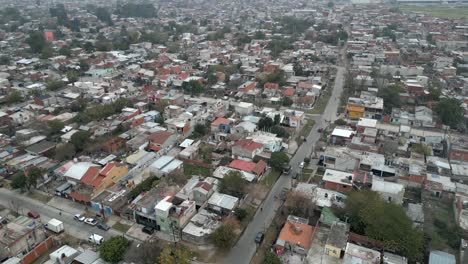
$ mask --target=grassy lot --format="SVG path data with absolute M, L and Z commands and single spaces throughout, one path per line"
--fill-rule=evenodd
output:
M 410 11 L 415 12 L 419 12 L 423 13 L 437 17 L 453 19 L 460 18 L 468 18 L 468 6 L 440 6 L 436 5 L 432 6 L 423 6 L 409 5 L 405 5 L 398 8 L 403 11 L 410 12 Z
M 125 233 L 129 230 L 131 226 L 124 224 L 120 222 L 117 222 L 111 227 L 121 232 Z
M 319 114 L 323 113 L 330 98 L 332 93 L 332 88 L 330 85 L 324 92 L 320 98 L 319 96 L 319 98 L 315 104 L 313 109 L 312 109 L 307 113 L 314 114 Z
M 46 203 L 50 201 L 51 199 L 51 197 L 45 194 L 39 192 L 33 191 L 29 192 L 27 192 L 26 195 L 30 198 L 37 200 L 43 203 Z
M 453 203 L 453 199 L 449 199 L 430 197 L 424 197 L 424 221 L 425 231 L 431 238 L 431 248 L 433 249 L 447 251 L 455 254 L 458 250 L 460 239 L 462 236 L 462 232 L 455 222 Z
M 263 184 L 269 187 L 273 186 L 281 174 L 282 173 L 273 169 L 265 176 L 264 177 L 262 181 Z
M 298 134 L 296 138 L 296 142 L 298 145 L 299 147 L 303 142 L 303 137 L 307 137 L 311 131 L 313 126 L 315 125 L 315 121 L 313 120 L 307 120 L 307 122 Z
M 184 173 L 187 175 L 198 175 L 207 176 L 211 176 L 211 174 L 210 169 L 196 165 L 187 163 L 185 163 L 184 166 Z

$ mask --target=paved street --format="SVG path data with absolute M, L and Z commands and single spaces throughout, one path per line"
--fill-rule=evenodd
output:
M 105 231 L 101 230 L 96 227 L 91 226 L 75 220 L 73 218 L 74 214 L 79 213 L 84 213 L 78 211 L 74 208 L 68 208 L 68 210 L 62 210 L 61 215 L 59 214 L 60 210 L 51 206 L 44 204 L 41 202 L 30 198 L 11 190 L 0 188 L 0 204 L 5 207 L 12 209 L 12 202 L 14 203 L 14 207 L 19 209 L 19 213 L 26 214 L 28 211 L 33 210 L 41 214 L 41 222 L 46 223 L 52 218 L 56 218 L 64 223 L 65 232 L 75 237 L 82 239 L 87 239 L 91 233 L 95 233 L 107 238 L 118 235 L 122 235 L 122 233 L 112 229 Z
M 249 264 L 256 251 L 256 244 L 254 240 L 257 232 L 266 230 L 270 225 L 274 217 L 276 211 L 279 207 L 281 202 L 274 197 L 279 196 L 282 189 L 291 187 L 291 176 L 286 175 L 282 175 L 278 180 L 265 200 L 262 206 L 263 210 L 258 210 L 254 217 L 237 243 L 231 250 L 225 259 L 219 263 L 238 264 Z M 318 132 L 318 128 L 324 127 L 335 120 L 341 94 L 343 90 L 345 69 L 338 66 L 334 88 L 323 115 L 318 119 L 307 138 L 307 142 L 301 145 L 291 160 L 292 171 L 290 175 L 299 171 L 299 163 L 303 161 L 305 157 L 310 156 L 313 147 L 320 137 L 320 133 Z

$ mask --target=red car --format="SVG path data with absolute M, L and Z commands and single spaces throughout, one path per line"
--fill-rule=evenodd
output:
M 37 212 L 33 211 L 29 211 L 27 214 L 27 216 L 32 218 L 35 219 L 36 219 L 40 218 L 40 216 Z

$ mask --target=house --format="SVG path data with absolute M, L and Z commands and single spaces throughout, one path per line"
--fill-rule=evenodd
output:
M 243 122 L 242 122 L 233 127 L 233 128 L 231 131 L 231 133 L 236 135 L 243 136 L 248 136 L 255 132 L 257 125 L 251 122 L 245 121 Z
M 384 252 L 383 257 L 383 264 L 407 264 L 408 262 L 407 258 L 394 254 L 388 252 Z
M 24 216 L 20 216 L 6 224 L 0 224 L 0 257 L 2 260 L 9 257 L 19 256 L 35 248 L 33 247 L 46 239 L 45 231 L 40 221 Z
M 239 204 L 239 199 L 236 197 L 229 195 L 216 192 L 214 192 L 207 202 L 207 209 L 211 210 L 219 215 L 230 215 Z
M 159 227 L 159 230 L 168 234 L 172 234 L 175 232 L 181 232 L 192 216 L 196 214 L 196 209 L 195 202 L 187 200 L 182 201 L 178 201 L 178 199 L 172 196 L 168 196 L 158 203 L 155 208 L 156 214 L 156 221 Z
M 254 105 L 251 103 L 243 102 L 239 102 L 238 104 L 234 106 L 235 112 L 242 116 L 244 116 L 252 114 L 254 110 Z
M 326 169 L 324 175 L 322 179 L 324 181 L 326 190 L 327 189 L 334 190 L 341 192 L 346 192 L 352 190 L 353 186 L 353 182 L 354 174 L 352 173 L 344 172 L 331 169 Z
M 256 163 L 248 161 L 237 159 L 231 162 L 228 166 L 228 167 L 242 171 L 255 174 L 258 177 L 262 176 L 266 171 L 267 167 L 267 163 L 262 160 Z
M 176 195 L 177 198 L 185 200 L 191 200 L 195 201 L 198 207 L 204 205 L 212 195 L 214 191 L 214 186 L 210 182 L 203 180 L 198 176 L 193 176 L 185 185 Z
M 314 232 L 314 227 L 309 225 L 307 219 L 302 218 L 291 215 L 289 215 L 286 222 L 281 231 L 274 245 L 275 249 L 281 254 L 288 250 L 296 253 L 302 255 L 306 255 L 312 244 Z
M 353 264 L 357 263 L 366 264 L 380 264 L 381 262 L 381 253 L 375 250 L 371 249 L 351 243 L 348 242 L 346 246 L 345 253 L 343 260 L 343 264 Z
M 456 262 L 456 257 L 452 254 L 451 254 L 441 251 L 434 250 L 430 252 L 429 260 L 428 264 L 442 264 L 440 263 L 447 264 L 455 264 Z
M 220 132 L 229 133 L 231 128 L 231 121 L 228 119 L 220 117 L 219 116 L 216 120 L 211 123 L 211 132 L 213 133 Z
M 183 240 L 198 244 L 202 244 L 209 243 L 211 236 L 216 229 L 221 225 L 221 218 L 219 215 L 210 212 L 202 208 L 198 213 L 191 218 L 189 223 L 186 225 L 182 231 L 182 238 Z
M 95 172 L 97 173 L 99 171 L 100 167 L 99 165 L 94 164 L 90 162 L 78 162 L 76 163 L 72 162 L 67 170 L 66 168 L 67 164 L 61 167 L 65 167 L 65 171 L 63 175 L 63 177 L 70 181 L 74 182 L 78 182 L 82 180 L 86 173 L 91 174 Z M 94 168 L 92 169 L 90 171 L 90 168 Z M 59 170 L 60 168 L 56 169 Z
M 26 152 L 37 156 L 42 155 L 46 155 L 51 154 L 51 152 L 55 149 L 56 145 L 56 143 L 44 140 L 32 145 L 28 146 L 25 150 Z
M 233 156 L 236 157 L 241 157 L 245 158 L 252 159 L 257 155 L 262 152 L 264 148 L 262 144 L 255 142 L 251 139 L 245 139 L 235 142 L 232 146 L 231 151 Z
M 153 133 L 148 136 L 149 143 L 148 148 L 156 152 L 161 151 L 165 153 L 171 149 L 174 145 L 176 141 L 176 137 L 173 133 L 165 131 L 158 131 Z
M 331 230 L 326 242 L 325 247 L 325 254 L 337 258 L 342 258 L 344 255 L 346 249 L 346 245 L 348 240 L 349 230 L 349 224 L 339 221 L 335 221 L 331 226 Z
M 164 155 L 159 158 L 152 163 L 149 167 L 150 173 L 155 176 L 160 177 L 168 175 L 173 172 L 177 171 L 182 170 L 183 164 L 183 162 L 171 156 Z
M 397 183 L 390 182 L 386 181 L 384 181 L 381 177 L 373 176 L 372 185 L 372 190 L 376 192 L 381 196 L 383 200 L 390 202 L 392 202 L 399 205 L 402 205 L 404 197 L 405 189 L 404 185 Z
M 346 128 L 341 128 L 335 127 L 331 135 L 331 140 L 332 144 L 337 145 L 344 145 L 350 142 L 355 133 L 353 130 Z
M 250 138 L 255 142 L 263 145 L 264 151 L 275 152 L 281 151 L 282 147 L 282 138 L 277 137 L 275 134 L 262 131 L 258 131 L 249 137 Z
M 364 114 L 365 110 L 364 106 L 356 105 L 348 103 L 347 108 L 347 114 L 350 119 L 359 119 L 364 117 Z
M 132 215 L 133 220 L 137 223 L 151 228 L 158 229 L 158 224 L 156 220 L 156 213 L 155 209 L 156 205 L 166 197 L 171 194 L 170 190 L 166 187 L 162 185 L 158 185 L 147 192 L 143 192 L 134 199 L 130 203 L 127 210 L 127 215 Z

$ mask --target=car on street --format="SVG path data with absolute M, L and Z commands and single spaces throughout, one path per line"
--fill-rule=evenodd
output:
M 96 226 L 98 222 L 96 222 L 98 221 L 92 218 L 86 218 L 84 221 L 84 223 L 88 224 L 92 226 Z
M 98 225 L 97 223 L 97 228 L 101 229 L 102 230 L 106 231 L 110 229 L 110 225 L 109 227 L 106 223 L 99 223 Z
M 82 222 L 86 219 L 86 217 L 80 214 L 75 214 L 74 217 L 75 220 Z
M 29 211 L 27 214 L 27 216 L 31 218 L 36 219 L 40 218 L 40 214 L 34 211 Z
M 145 226 L 145 227 L 142 228 L 142 232 L 148 234 L 148 235 L 152 235 L 154 233 L 154 229 L 150 227 Z
M 303 169 L 305 165 L 305 162 L 301 162 L 299 165 L 300 168 Z
M 318 131 L 320 133 L 324 132 L 323 131 L 323 128 L 319 128 Z
M 258 244 L 261 244 L 263 241 L 264 237 L 264 233 L 262 232 L 258 232 L 255 238 L 255 242 Z

